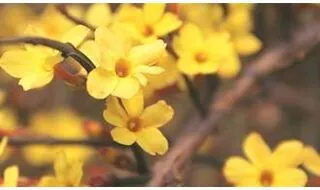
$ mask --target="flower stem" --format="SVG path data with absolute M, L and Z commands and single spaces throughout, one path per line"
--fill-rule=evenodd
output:
M 131 148 L 134 154 L 136 160 L 137 166 L 137 170 L 139 174 L 145 174 L 149 173 L 149 169 L 141 148 L 136 144 L 136 143 L 132 145 Z

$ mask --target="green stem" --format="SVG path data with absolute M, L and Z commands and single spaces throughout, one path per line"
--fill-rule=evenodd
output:
M 131 146 L 133 152 L 136 159 L 137 166 L 137 170 L 139 174 L 145 174 L 149 173 L 149 169 L 141 148 L 140 148 L 136 143 Z

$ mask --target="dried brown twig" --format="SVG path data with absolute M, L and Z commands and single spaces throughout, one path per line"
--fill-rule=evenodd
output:
M 277 47 L 271 48 L 265 51 L 256 60 L 252 61 L 242 74 L 230 89 L 217 95 L 217 98 L 213 100 L 212 106 L 207 118 L 203 120 L 196 116 L 190 119 L 186 125 L 185 129 L 167 154 L 167 155 L 156 162 L 153 168 L 153 175 L 151 180 L 149 181 L 148 186 L 161 186 L 172 183 L 177 179 L 175 175 L 192 156 L 198 146 L 199 147 L 206 137 L 217 127 L 219 122 L 229 111 L 234 105 L 241 100 L 257 79 L 266 75 L 276 70 L 287 66 L 295 59 L 299 58 L 301 54 L 307 51 L 312 47 L 320 42 L 320 23 L 313 23 L 304 27 L 293 36 L 293 40 L 279 44 Z

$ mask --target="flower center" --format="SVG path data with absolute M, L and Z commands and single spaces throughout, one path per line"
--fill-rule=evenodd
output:
M 273 181 L 273 174 L 272 172 L 268 170 L 264 170 L 264 172 L 263 170 L 260 176 L 260 182 L 263 186 L 268 187 L 272 185 Z
M 130 131 L 135 132 L 136 132 L 141 129 L 141 122 L 139 118 L 134 118 L 130 119 L 127 123 L 127 127 Z
M 206 54 L 202 52 L 197 52 L 199 53 L 196 53 L 194 58 L 195 58 L 196 61 L 200 64 L 201 64 L 207 61 L 207 57 L 208 58 Z
M 147 36 L 151 36 L 154 32 L 153 28 L 151 26 L 147 25 L 145 25 L 143 31 L 143 35 L 149 37 Z
M 117 75 L 118 76 L 122 78 L 127 77 L 130 73 L 131 69 L 131 65 L 130 64 L 127 60 L 121 58 L 116 62 L 115 67 L 115 71 Z

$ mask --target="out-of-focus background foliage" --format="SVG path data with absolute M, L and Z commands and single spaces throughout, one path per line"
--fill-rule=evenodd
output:
M 260 82 L 258 86 L 250 92 L 243 102 L 235 107 L 235 108 L 220 125 L 218 130 L 208 138 L 199 151 L 199 155 L 190 166 L 186 182 L 186 186 L 218 186 L 225 185 L 221 171 L 221 163 L 229 156 L 242 153 L 241 145 L 244 138 L 249 131 L 257 131 L 261 133 L 269 144 L 273 146 L 283 139 L 297 138 L 308 144 L 320 149 L 320 117 L 318 116 L 320 108 L 320 47 L 316 47 L 300 62 L 285 70 L 276 73 Z M 36 134 L 66 139 L 91 137 L 108 138 L 107 132 L 110 128 L 103 119 L 102 114 L 104 104 L 94 99 L 81 89 L 71 86 L 60 80 L 56 80 L 42 88 L 25 92 L 18 84 L 17 80 L 9 76 L 1 69 L 0 74 L 1 101 L 0 114 L 0 134 L 5 135 L 11 132 L 15 135 L 23 134 L 31 137 Z M 263 49 L 274 46 L 281 42 L 290 39 L 295 28 L 299 24 L 319 17 L 320 6 L 309 4 L 256 4 L 253 16 L 255 23 L 254 32 L 263 43 Z M 85 170 L 86 175 L 95 175 L 100 172 L 108 172 L 112 175 L 121 176 L 129 176 L 130 172 L 124 172 L 122 168 L 133 168 L 131 151 L 116 150 L 111 148 L 95 148 L 83 146 L 73 146 L 69 145 L 63 147 L 69 156 L 80 157 L 86 161 Z M 22 175 L 36 178 L 51 171 L 54 150 L 62 146 L 39 146 L 10 147 L 1 161 L 1 170 L 11 164 L 18 163 Z M 29 21 L 38 17 L 48 4 L 1 4 L 0 9 L 0 36 L 16 36 L 24 29 Z M 183 130 L 183 122 L 196 111 L 190 102 L 187 94 L 173 85 L 156 93 L 155 99 L 164 98 L 175 108 L 175 118 L 164 130 L 170 140 L 174 140 L 178 131 Z M 203 88 L 203 78 L 199 77 L 196 81 L 199 89 Z M 223 88 L 227 88 L 234 79 L 222 81 Z M 257 54 L 243 60 L 244 64 L 260 54 Z M 148 157 L 148 161 L 152 162 L 158 158 Z M 88 5 L 74 5 L 85 9 Z M 118 4 L 113 4 L 111 8 L 116 8 Z M 290 91 L 282 91 L 290 87 Z

